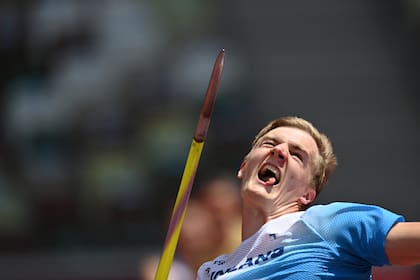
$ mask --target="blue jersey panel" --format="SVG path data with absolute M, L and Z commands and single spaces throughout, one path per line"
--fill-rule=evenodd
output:
M 313 206 L 304 212 L 288 214 L 268 222 L 256 233 L 244 242 L 231 255 L 223 255 L 210 262 L 203 264 L 198 273 L 198 279 L 253 279 L 284 279 L 288 280 L 297 279 L 317 279 L 370 280 L 372 265 L 383 265 L 388 263 L 384 247 L 386 236 L 392 226 L 397 222 L 404 221 L 402 217 L 380 207 L 353 203 L 331 203 L 333 204 Z

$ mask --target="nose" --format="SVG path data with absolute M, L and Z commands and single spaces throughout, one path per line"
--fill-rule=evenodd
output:
M 288 157 L 289 151 L 287 143 L 282 143 L 273 147 L 272 151 L 271 149 L 271 154 L 274 156 L 278 157 L 280 160 L 285 161 L 286 161 Z

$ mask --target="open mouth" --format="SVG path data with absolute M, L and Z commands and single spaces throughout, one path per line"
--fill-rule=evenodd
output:
M 280 172 L 278 168 L 274 166 L 269 164 L 266 164 L 262 166 L 258 173 L 258 178 L 262 181 L 268 185 L 275 185 L 279 183 L 280 181 Z

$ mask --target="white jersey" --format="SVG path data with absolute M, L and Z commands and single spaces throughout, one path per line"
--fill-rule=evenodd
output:
M 197 279 L 209 279 L 213 280 L 232 279 L 294 279 L 298 280 L 307 279 L 356 279 L 365 280 L 371 278 L 371 266 L 389 264 L 384 249 L 385 238 L 389 230 L 396 222 L 405 220 L 402 217 L 377 206 L 351 203 L 334 203 L 330 204 L 314 206 L 305 211 L 288 214 L 266 223 L 252 236 L 243 242 L 232 254 L 220 256 L 214 260 L 203 264 L 198 271 Z

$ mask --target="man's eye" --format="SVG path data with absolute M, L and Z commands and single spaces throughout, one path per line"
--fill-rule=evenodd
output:
M 275 145 L 273 142 L 264 141 L 264 143 L 263 141 L 261 145 L 263 146 L 272 147 Z
M 303 161 L 303 158 L 301 154 L 296 152 L 292 152 L 291 155 L 296 158 L 297 158 L 301 161 Z

